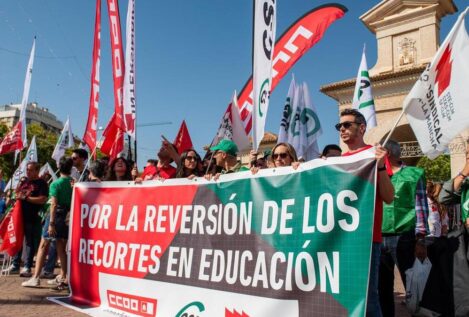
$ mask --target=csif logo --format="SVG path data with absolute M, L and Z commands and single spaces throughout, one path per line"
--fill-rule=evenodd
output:
M 205 311 L 205 307 L 202 303 L 198 301 L 194 301 L 186 305 L 182 308 L 179 311 L 175 316 L 176 317 L 200 317 L 203 315 L 199 314 Z
M 155 299 L 138 296 L 130 294 L 126 294 L 108 290 L 107 295 L 108 303 L 110 307 L 130 313 L 140 316 L 145 317 L 155 317 L 157 310 L 157 300 Z

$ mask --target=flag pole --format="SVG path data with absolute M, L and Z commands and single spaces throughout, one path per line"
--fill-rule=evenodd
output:
M 400 114 L 400 116 L 399 116 L 394 124 L 394 125 L 388 134 L 388 135 L 384 141 L 382 145 L 384 148 L 385 146 L 389 140 L 392 134 L 396 128 L 398 124 L 401 120 L 404 114 L 404 109 L 403 109 Z

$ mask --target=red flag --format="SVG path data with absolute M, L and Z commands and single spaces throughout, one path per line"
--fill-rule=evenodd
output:
M 280 81 L 293 65 L 313 46 L 320 40 L 329 26 L 338 19 L 342 18 L 347 10 L 344 6 L 337 4 L 328 4 L 313 9 L 293 23 L 277 41 L 274 48 L 274 52 L 272 70 L 272 78 L 271 93 Z M 252 123 L 252 112 L 253 104 L 252 100 L 253 86 L 252 75 L 243 88 L 238 96 L 238 105 L 241 117 L 247 134 L 251 133 Z
M 114 91 L 115 117 L 115 123 L 120 129 L 125 131 L 125 123 L 123 117 L 123 88 L 125 69 L 122 39 L 120 17 L 119 13 L 118 0 L 107 0 L 109 17 L 111 37 L 112 63 L 113 69 Z
M 100 42 L 101 20 L 101 0 L 97 0 L 96 5 L 95 30 L 94 37 L 93 55 L 92 57 L 93 59 L 91 77 L 91 87 L 89 111 L 88 115 L 88 119 L 83 140 L 88 146 L 91 151 L 95 150 L 96 145 L 98 112 L 99 96 L 100 74 L 99 66 L 100 64 Z
M 114 113 L 106 128 L 103 133 L 104 140 L 100 148 L 101 152 L 109 156 L 111 160 L 117 158 L 118 154 L 122 152 L 124 148 L 124 134 L 122 130 L 117 126 L 116 120 L 116 116 Z
M 8 153 L 17 150 L 22 150 L 23 148 L 22 135 L 21 136 L 22 126 L 22 121 L 18 121 L 18 123 L 13 127 L 11 131 L 7 133 L 3 139 L 1 140 L 0 147 L 0 155 Z
M 189 132 L 186 125 L 185 120 L 183 120 L 180 127 L 179 131 L 173 143 L 176 147 L 178 149 L 178 153 L 181 154 L 185 151 L 193 147 L 193 146 Z
M 0 251 L 6 251 L 10 256 L 14 256 L 19 252 L 23 245 L 24 232 L 22 210 L 20 201 L 16 201 L 12 211 L 6 216 L 0 225 L 0 237 L 4 240 L 0 247 Z

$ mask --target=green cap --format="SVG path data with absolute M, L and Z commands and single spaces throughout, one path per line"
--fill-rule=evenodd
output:
M 236 144 L 232 141 L 231 140 L 223 139 L 215 146 L 210 148 L 211 151 L 222 151 L 230 155 L 235 156 L 236 156 L 238 152 L 238 148 Z

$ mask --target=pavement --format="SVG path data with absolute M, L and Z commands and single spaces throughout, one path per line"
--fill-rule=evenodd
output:
M 47 300 L 47 297 L 60 297 L 67 296 L 68 292 L 55 292 L 51 290 L 53 286 L 47 285 L 47 279 L 41 279 L 41 286 L 34 288 L 26 288 L 21 286 L 21 283 L 28 279 L 20 277 L 17 273 L 16 275 L 4 276 L 0 276 L 0 317 L 31 317 L 36 316 L 59 317 L 82 317 L 86 315 Z M 405 307 L 402 303 L 405 293 L 404 288 L 400 280 L 398 271 L 396 269 L 395 299 L 396 311 L 395 316 L 400 317 L 410 317 L 411 315 L 407 312 Z

